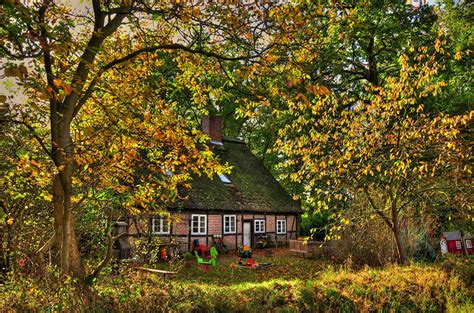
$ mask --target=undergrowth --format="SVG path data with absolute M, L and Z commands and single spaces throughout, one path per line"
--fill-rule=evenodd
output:
M 287 312 L 325 312 L 329 311 L 350 312 L 358 311 L 403 312 L 474 312 L 473 293 L 468 282 L 459 275 L 457 262 L 464 271 L 473 266 L 472 261 L 449 261 L 450 269 L 446 271 L 446 263 L 433 265 L 419 264 L 404 267 L 394 266 L 378 269 L 368 267 L 356 270 L 319 261 L 302 260 L 286 257 L 274 258 L 274 268 L 259 271 L 232 267 L 232 259 L 221 261 L 218 267 L 205 270 L 199 269 L 190 261 L 175 277 L 167 278 L 126 268 L 100 276 L 98 281 L 91 287 L 83 287 L 79 282 L 69 279 L 65 281 L 47 280 L 20 275 L 12 275 L 1 288 L 0 311 L 41 311 L 132 312 L 155 311 L 202 312 L 264 312 L 268 311 Z

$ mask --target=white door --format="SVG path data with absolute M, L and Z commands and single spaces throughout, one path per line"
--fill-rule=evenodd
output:
M 243 225 L 243 245 L 251 246 L 251 223 L 249 222 L 244 222 Z

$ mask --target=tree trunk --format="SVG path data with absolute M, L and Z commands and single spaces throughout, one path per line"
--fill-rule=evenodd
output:
M 392 208 L 392 232 L 393 232 L 397 247 L 399 262 L 401 264 L 408 264 L 408 261 L 406 248 L 405 244 L 402 239 L 401 235 L 399 222 L 398 218 L 398 214 L 396 210 L 397 209 Z
M 81 278 L 84 276 L 84 272 L 75 234 L 74 227 L 74 219 L 71 208 L 71 203 L 64 200 L 62 185 L 59 181 L 59 174 L 56 174 L 54 180 L 54 192 L 53 194 L 54 210 L 55 244 L 59 252 L 59 265 L 63 274 L 72 275 L 72 276 Z
M 55 163 L 58 168 L 58 173 L 54 175 L 53 186 L 54 222 L 56 238 L 55 242 L 59 252 L 59 263 L 62 274 L 83 278 L 84 272 L 74 230 L 74 219 L 72 209 L 72 194 L 73 156 L 74 151 L 72 141 L 70 134 L 70 123 L 64 120 L 58 123 L 58 129 L 57 148 L 55 156 Z

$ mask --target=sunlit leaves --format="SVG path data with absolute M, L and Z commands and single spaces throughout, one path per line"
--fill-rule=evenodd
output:
M 306 88 L 306 92 L 287 94 L 287 108 L 278 112 L 280 118 L 283 113 L 291 121 L 278 131 L 275 152 L 281 154 L 283 161 L 280 165 L 290 181 L 303 186 L 302 196 L 309 205 L 319 210 L 334 206 L 335 201 L 346 202 L 356 196 L 363 196 L 363 191 L 374 197 L 376 206 L 388 216 L 392 207 L 403 215 L 406 211 L 415 210 L 436 198 L 428 196 L 437 192 L 444 197 L 452 197 L 456 194 L 457 206 L 470 210 L 469 192 L 460 185 L 469 185 L 469 173 L 472 167 L 469 161 L 472 156 L 472 147 L 467 146 L 464 131 L 473 120 L 473 112 L 464 115 L 452 116 L 441 114 L 435 116 L 426 111 L 423 103 L 426 98 L 438 95 L 446 84 L 441 80 L 435 78 L 441 66 L 438 61 L 444 42 L 436 40 L 434 54 L 427 54 L 430 49 L 418 49 L 418 55 L 411 57 L 402 54 L 399 60 L 401 69 L 397 76 L 386 76 L 384 85 L 365 84 L 363 93 L 357 94 L 350 90 L 335 95 L 312 86 Z M 449 196 L 445 184 L 452 183 Z M 442 188 L 438 183 L 440 179 L 444 180 Z M 345 226 L 346 220 L 341 218 L 340 223 Z M 422 198 L 427 200 L 422 205 Z
M 210 177 L 217 171 L 222 172 L 227 171 L 215 158 L 206 143 L 208 138 L 181 117 L 176 114 L 175 108 L 177 104 L 161 98 L 167 85 L 162 87 L 152 81 L 156 78 L 152 73 L 161 71 L 164 62 L 154 56 L 136 59 L 132 70 L 123 70 L 104 75 L 101 85 L 102 92 L 94 96 L 84 107 L 83 112 L 79 117 L 75 131 L 78 154 L 76 162 L 80 167 L 81 184 L 96 184 L 101 189 L 109 190 L 113 193 L 123 195 L 123 205 L 132 215 L 155 210 L 161 210 L 175 203 L 180 197 L 179 189 L 186 185 L 193 175 L 206 175 Z

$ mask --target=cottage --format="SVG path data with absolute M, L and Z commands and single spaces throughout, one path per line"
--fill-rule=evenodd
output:
M 194 179 L 186 201 L 177 208 L 169 208 L 172 222 L 170 224 L 167 218 L 158 216 L 150 218 L 149 225 L 152 235 L 159 237 L 161 241 L 166 242 L 173 240 L 178 243 L 182 251 L 191 251 L 194 247 L 196 240 L 209 246 L 216 237 L 221 238 L 228 249 L 235 249 L 244 244 L 255 248 L 259 239 L 264 238 L 270 242 L 278 244 L 287 244 L 290 239 L 296 239 L 299 229 L 299 218 L 301 211 L 299 203 L 293 200 L 264 166 L 251 152 L 247 145 L 243 141 L 221 138 L 221 120 L 217 117 L 204 117 L 203 122 L 203 131 L 211 137 L 211 145 L 222 161 L 233 167 L 231 174 L 218 175 L 212 180 L 202 177 Z

